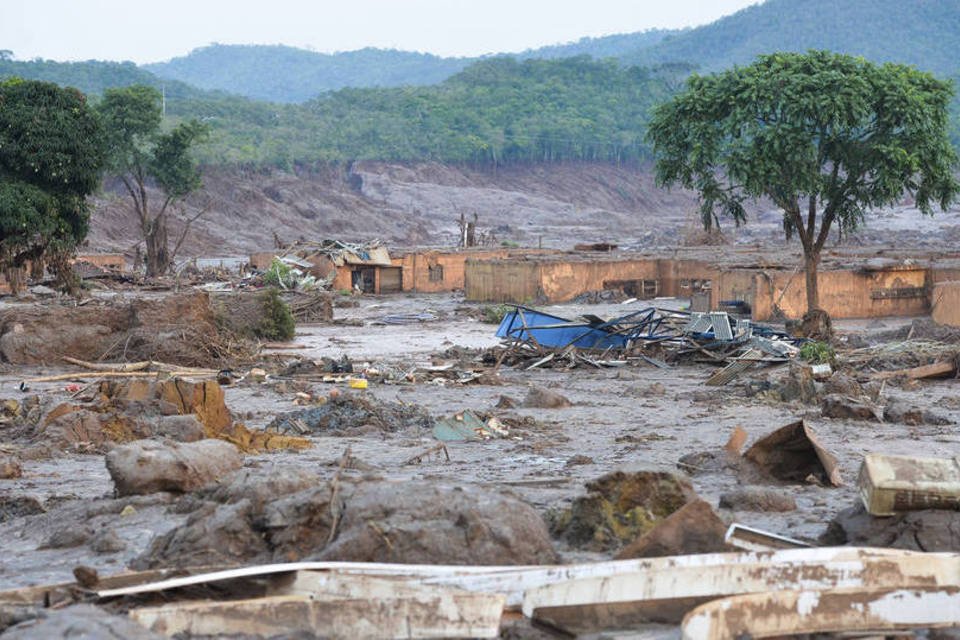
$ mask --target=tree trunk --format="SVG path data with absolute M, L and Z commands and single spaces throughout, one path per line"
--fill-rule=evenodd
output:
M 153 221 L 145 231 L 144 235 L 146 250 L 146 276 L 155 277 L 165 274 L 169 267 L 169 256 L 167 242 L 167 232 L 166 217 L 161 215 Z
M 820 252 L 809 251 L 804 247 L 805 274 L 806 278 L 807 312 L 809 313 L 820 309 L 819 301 L 818 282 L 818 267 L 820 259 Z

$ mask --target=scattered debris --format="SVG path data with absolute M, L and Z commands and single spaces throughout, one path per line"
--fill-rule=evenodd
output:
M 433 437 L 444 442 L 457 441 L 467 441 L 486 440 L 505 437 L 509 435 L 509 431 L 496 416 L 482 417 L 471 411 L 467 410 L 456 414 L 448 418 L 438 419 L 433 428 Z
M 853 506 L 841 511 L 830 522 L 819 543 L 826 545 L 848 545 L 891 548 L 927 552 L 943 552 L 960 550 L 960 511 L 940 509 L 901 512 L 888 517 L 876 517 L 868 513 L 862 502 L 858 500 Z
M 37 617 L 11 627 L 1 634 L 5 640 L 68 640 L 74 638 L 86 638 L 93 640 L 120 638 L 127 640 L 161 640 L 166 637 L 153 632 L 128 617 L 110 614 L 103 609 L 87 604 L 80 604 L 59 610 L 47 609 L 40 610 Z
M 14 479 L 22 477 L 22 468 L 19 460 L 18 460 L 12 456 L 0 455 L 0 480 Z

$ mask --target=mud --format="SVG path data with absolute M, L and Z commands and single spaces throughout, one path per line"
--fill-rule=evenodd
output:
M 70 448 L 50 456 L 24 455 L 45 443 L 21 438 L 30 421 L 0 420 L 0 449 L 19 458 L 23 477 L 0 481 L 0 535 L 6 552 L 0 559 L 0 589 L 73 580 L 73 567 L 83 564 L 107 575 L 123 571 L 136 558 L 148 558 L 152 541 L 181 527 L 203 509 L 235 513 L 222 524 L 247 523 L 258 541 L 265 540 L 244 513 L 263 513 L 276 496 L 312 490 L 318 519 L 333 479 L 339 472 L 344 488 L 371 474 L 402 487 L 460 486 L 466 495 L 513 493 L 545 521 L 588 495 L 587 483 L 612 472 L 654 471 L 680 474 L 679 459 L 697 451 L 713 455 L 719 464 L 702 466 L 687 482 L 695 494 L 715 508 L 721 496 L 744 484 L 736 468 L 726 464 L 725 444 L 738 427 L 754 442 L 801 417 L 815 431 L 822 446 L 836 456 L 846 484 L 833 488 L 804 481 L 806 476 L 776 487 L 795 501 L 796 511 L 779 512 L 726 509 L 717 517 L 812 542 L 822 535 L 835 515 L 857 500 L 854 476 L 865 452 L 951 458 L 960 444 L 954 426 L 960 418 L 954 380 L 929 380 L 906 386 L 878 385 L 876 402 L 883 407 L 894 396 L 910 407 L 933 408 L 952 424 L 938 425 L 822 418 L 818 404 L 774 398 L 750 387 L 786 374 L 788 367 L 753 370 L 721 389 L 702 386 L 714 369 L 700 363 L 663 369 L 641 364 L 619 369 L 531 370 L 500 369 L 501 385 L 465 384 L 423 373 L 415 384 L 403 380 L 390 384 L 372 381 L 367 390 L 350 390 L 345 383 L 324 383 L 308 377 L 296 382 L 274 376 L 293 359 L 289 351 L 275 350 L 263 354 L 271 374 L 222 388 L 231 416 L 253 431 L 265 427 L 280 415 L 305 408 L 294 405 L 296 390 L 335 403 L 330 391 L 377 406 L 416 406 L 431 416 L 448 416 L 464 410 L 500 415 L 495 408 L 501 396 L 524 399 L 532 386 L 568 397 L 572 406 L 550 409 L 515 406 L 509 414 L 531 422 L 504 438 L 445 444 L 448 455 L 428 455 L 415 465 L 406 462 L 437 444 L 428 429 L 362 430 L 340 435 L 304 433 L 312 447 L 299 451 L 256 452 L 243 456 L 241 474 L 267 475 L 276 486 L 253 491 L 226 486 L 176 497 L 166 494 L 116 499 L 102 454 Z M 336 309 L 337 320 L 356 321 L 360 326 L 312 325 L 298 327 L 296 358 L 309 360 L 349 358 L 358 372 L 368 368 L 407 370 L 456 361 L 451 348 L 482 349 L 498 344 L 491 326 L 454 311 L 466 304 L 456 295 L 357 298 L 360 306 Z M 22 378 L 64 371 L 61 366 L 22 365 L 0 374 L 0 400 L 17 400 L 28 414 L 26 398 L 37 395 L 44 414 L 57 404 L 76 401 L 64 382 L 35 383 L 27 394 L 18 389 Z M 562 562 L 607 559 L 635 536 L 603 551 L 579 548 L 561 536 L 550 539 Z M 446 320 L 412 325 L 374 325 L 371 321 L 386 314 L 424 311 L 447 312 Z M 87 527 L 93 534 L 79 546 L 40 549 L 59 529 Z M 565 305 L 546 309 L 560 316 L 623 314 L 627 306 Z M 356 540 L 383 554 L 388 547 L 376 530 L 359 527 Z M 872 340 L 877 331 L 863 322 L 836 322 L 834 329 Z M 234 534 L 255 557 L 274 558 L 275 549 L 253 543 L 242 528 Z M 276 548 L 311 554 L 318 549 L 302 549 L 278 542 Z M 883 331 L 911 321 L 885 318 Z M 202 520 L 212 528 L 219 520 Z M 818 400 L 824 391 L 813 386 Z

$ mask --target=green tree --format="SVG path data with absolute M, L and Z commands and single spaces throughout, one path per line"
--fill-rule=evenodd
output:
M 879 66 L 860 58 L 814 50 L 806 54 L 783 53 L 761 56 L 754 64 L 709 76 L 691 76 L 684 92 L 656 109 L 647 134 L 657 155 L 656 172 L 660 185 L 678 184 L 699 191 L 703 224 L 709 229 L 723 212 L 740 224 L 746 220 L 743 201 L 766 196 L 782 209 L 786 237 L 798 236 L 804 252 L 808 313 L 821 317 L 816 276 L 822 249 L 835 222 L 843 231 L 859 226 L 868 210 L 896 203 L 906 193 L 912 194 L 921 211 L 930 214 L 934 203 L 945 209 L 958 193 L 958 184 L 952 173 L 958 158 L 948 138 L 947 107 L 953 92 L 951 85 L 910 67 L 893 64 Z
M 207 136 L 207 127 L 194 120 L 183 122 L 167 132 L 162 132 L 161 95 L 156 89 L 142 85 L 106 90 L 98 107 L 106 132 L 109 170 L 117 174 L 131 199 L 146 249 L 146 269 L 148 277 L 166 273 L 172 260 L 168 242 L 168 220 L 171 206 L 177 204 L 201 186 L 200 169 L 191 154 L 192 149 Z M 150 205 L 150 187 L 160 191 L 160 206 Z
M 0 83 L 0 268 L 21 268 L 29 260 L 35 261 L 52 257 L 51 266 L 61 278 L 68 267 L 66 258 L 84 238 L 88 230 L 89 215 L 86 198 L 98 187 L 104 162 L 102 130 L 98 118 L 79 91 L 44 82 L 11 79 Z

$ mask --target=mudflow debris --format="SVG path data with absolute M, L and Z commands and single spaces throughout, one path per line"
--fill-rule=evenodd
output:
M 569 305 L 480 307 L 455 294 L 360 294 L 376 269 L 400 271 L 376 245 L 303 242 L 278 254 L 253 276 L 219 275 L 214 283 L 185 270 L 183 286 L 147 292 L 122 279 L 97 280 L 118 293 L 79 304 L 53 295 L 0 306 L 0 536 L 7 552 L 0 562 L 0 629 L 5 637 L 60 637 L 66 628 L 131 637 L 411 637 L 536 637 L 533 624 L 592 636 L 663 625 L 686 629 L 732 629 L 718 602 L 738 614 L 763 606 L 787 613 L 799 585 L 825 602 L 842 587 L 865 603 L 894 592 L 919 602 L 948 601 L 960 587 L 960 550 L 954 425 L 958 424 L 956 332 L 916 321 L 883 332 L 835 321 L 833 343 L 794 338 L 780 324 L 755 322 L 737 301 L 694 312 L 682 300 L 630 300 L 624 295 L 590 294 Z M 261 339 L 263 288 L 270 281 L 299 323 L 292 339 Z M 838 632 L 864 624 L 815 610 L 809 618 Z M 339 269 L 358 272 L 356 289 L 330 293 Z M 914 626 L 947 624 L 941 617 L 918 617 Z M 863 465 L 856 484 L 841 478 Z M 710 295 L 700 295 L 697 309 L 709 308 Z

